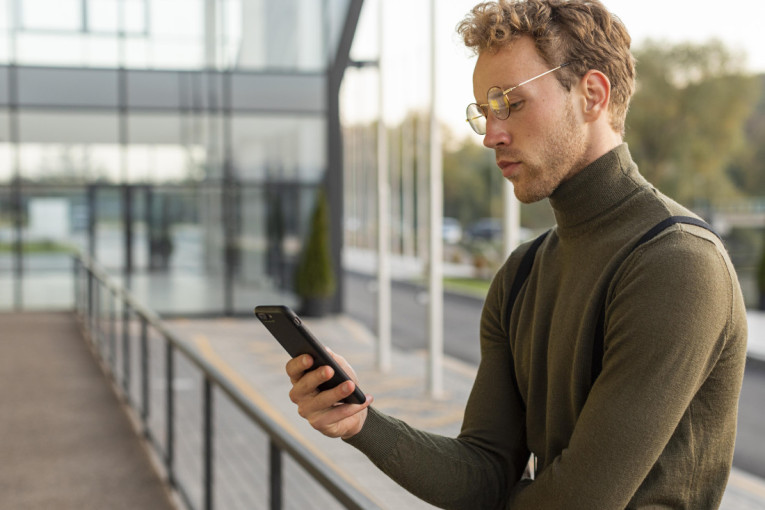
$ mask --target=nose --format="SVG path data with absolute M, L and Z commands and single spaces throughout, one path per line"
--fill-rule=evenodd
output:
M 512 141 L 510 133 L 506 130 L 506 122 L 498 119 L 490 113 L 486 121 L 486 134 L 484 135 L 483 144 L 488 148 L 493 149 L 502 146 L 510 145 L 511 141 Z

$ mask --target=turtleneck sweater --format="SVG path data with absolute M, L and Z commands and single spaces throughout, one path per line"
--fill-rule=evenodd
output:
M 557 222 L 538 250 L 532 269 L 508 317 L 508 292 L 529 242 L 516 249 L 494 277 L 483 308 L 480 327 L 481 359 L 458 438 L 450 438 L 418 430 L 371 407 L 361 432 L 346 441 L 366 454 L 383 471 L 416 496 L 443 508 L 488 509 L 614 509 L 655 507 L 679 509 L 719 508 L 732 464 L 738 402 L 746 356 L 746 313 L 736 274 L 721 241 L 709 231 L 693 225 L 675 224 L 633 250 L 633 246 L 650 228 L 672 215 L 694 215 L 655 189 L 641 176 L 625 143 L 601 157 L 559 186 L 549 199 Z M 604 351 L 600 376 L 591 384 L 592 353 L 596 324 L 603 314 Z M 531 452 L 538 458 L 535 480 L 521 478 Z

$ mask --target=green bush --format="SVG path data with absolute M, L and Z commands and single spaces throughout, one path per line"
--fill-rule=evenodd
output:
M 295 284 L 295 291 L 300 297 L 310 299 L 331 297 L 336 289 L 336 280 L 331 259 L 328 202 L 324 191 L 320 189 L 317 199 L 311 222 L 309 237 L 303 249 L 299 263 L 296 269 Z

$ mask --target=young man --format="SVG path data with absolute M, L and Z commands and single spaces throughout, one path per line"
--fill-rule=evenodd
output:
M 699 225 L 675 224 L 659 230 L 649 241 L 638 242 L 647 232 L 667 218 L 693 214 L 657 191 L 641 176 L 622 139 L 626 113 L 634 85 L 634 67 L 626 28 L 596 0 L 502 0 L 478 5 L 458 28 L 467 45 L 479 53 L 473 78 L 476 103 L 468 106 L 468 121 L 496 154 L 497 164 L 523 203 L 549 198 L 558 224 L 539 245 L 527 278 L 510 304 L 510 291 L 529 243 L 518 248 L 498 272 L 488 293 L 481 321 L 481 361 L 458 438 L 447 438 L 417 430 L 370 407 L 371 398 L 363 405 L 334 405 L 352 391 L 353 382 L 319 393 L 316 387 L 332 375 L 327 367 L 304 373 L 313 364 L 309 357 L 294 358 L 286 367 L 294 387 L 289 396 L 316 429 L 356 446 L 393 479 L 421 498 L 446 508 L 612 509 L 631 508 L 718 508 L 732 463 L 738 399 L 746 356 L 746 313 L 734 269 L 718 237 Z M 535 480 L 522 478 L 530 453 L 537 457 Z

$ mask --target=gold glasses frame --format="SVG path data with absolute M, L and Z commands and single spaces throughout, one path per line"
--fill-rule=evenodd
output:
M 500 87 L 495 86 L 490 88 L 487 93 L 487 98 L 494 96 L 495 100 L 489 99 L 489 103 L 484 104 L 470 103 L 466 110 L 466 121 L 477 134 L 482 135 L 486 135 L 486 121 L 489 108 L 494 116 L 500 120 L 506 120 L 510 115 L 510 102 L 507 95 L 518 88 L 546 75 L 561 69 L 571 64 L 571 62 L 567 62 L 524 81 L 505 90 Z M 498 100 L 501 96 L 503 102 L 501 106 L 498 105 Z M 495 90 L 500 91 L 499 95 L 495 92 L 491 93 Z

